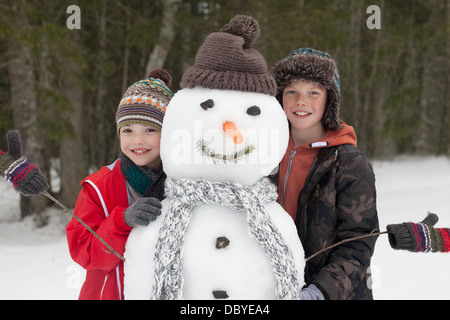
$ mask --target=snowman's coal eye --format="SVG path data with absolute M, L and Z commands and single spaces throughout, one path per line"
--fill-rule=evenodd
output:
M 200 102 L 200 106 L 205 110 L 209 110 L 208 109 L 213 107 L 214 105 L 214 101 L 211 99 L 209 99 L 201 103 Z
M 252 116 L 256 116 L 261 114 L 261 111 L 259 107 L 257 106 L 252 106 L 247 109 L 247 114 L 251 115 Z

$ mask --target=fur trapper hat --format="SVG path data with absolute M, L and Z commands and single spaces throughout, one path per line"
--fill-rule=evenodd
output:
M 340 102 L 340 81 L 339 72 L 336 63 L 329 54 L 310 48 L 302 48 L 292 52 L 289 56 L 281 60 L 275 64 L 271 71 L 277 83 L 277 97 L 281 104 L 283 88 L 293 81 L 298 80 L 308 81 L 316 83 L 327 90 L 327 105 L 322 119 L 322 123 L 325 130 L 329 130 L 333 131 L 341 128 L 341 121 L 339 116 Z

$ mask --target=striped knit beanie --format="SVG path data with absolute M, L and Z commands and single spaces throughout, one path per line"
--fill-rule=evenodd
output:
M 322 119 L 322 123 L 325 129 L 333 131 L 341 128 L 341 123 L 339 115 L 341 95 L 340 88 L 340 77 L 336 62 L 329 54 L 321 51 L 310 48 L 301 48 L 294 51 L 287 57 L 276 63 L 271 70 L 271 72 L 277 83 L 277 98 L 282 104 L 282 93 L 284 88 L 293 81 L 298 80 L 310 81 L 318 84 L 327 90 L 327 105 Z
M 133 83 L 126 91 L 120 103 L 116 114 L 117 132 L 119 133 L 121 127 L 127 125 L 135 123 L 149 126 L 160 132 L 167 105 L 174 94 L 169 88 L 171 84 L 172 79 L 170 75 L 167 71 L 160 69 L 156 69 L 150 73 L 146 79 Z

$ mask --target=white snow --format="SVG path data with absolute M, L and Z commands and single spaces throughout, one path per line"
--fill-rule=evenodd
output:
M 0 300 L 11 299 L 22 299 L 26 300 L 43 299 L 62 300 L 77 299 L 80 289 L 85 277 L 85 271 L 71 260 L 65 236 L 65 226 L 69 218 L 61 214 L 59 209 L 48 208 L 45 213 L 50 218 L 48 226 L 40 228 L 35 228 L 31 217 L 20 221 L 19 196 L 8 182 L 1 179 L 0 184 Z
M 70 259 L 64 233 L 64 222 L 57 209 L 49 209 L 47 213 L 51 218 L 50 225 L 43 228 L 34 228 L 31 219 L 19 220 L 19 207 L 17 193 L 4 181 L 0 179 L 0 299 L 76 299 L 86 273 Z M 422 220 L 428 211 L 438 214 L 440 220 L 435 227 L 450 227 L 450 159 L 429 157 L 420 158 L 402 156 L 390 162 L 374 162 L 374 170 L 377 178 L 378 208 L 381 229 L 385 230 L 387 224 L 409 221 L 417 222 Z M 392 250 L 385 235 L 381 235 L 377 242 L 372 264 L 374 299 L 450 299 L 450 253 L 414 253 Z
M 377 205 L 381 230 L 385 231 L 387 224 L 411 221 L 420 223 L 429 211 L 439 215 L 439 220 L 435 227 L 450 228 L 450 159 L 443 157 L 436 158 L 426 157 L 412 157 L 402 156 L 391 162 L 374 162 L 374 169 L 376 177 L 377 195 Z M 390 248 L 387 235 L 381 235 L 377 242 L 372 264 L 374 299 L 450 299 L 450 253 L 413 253 L 405 251 L 396 251 Z

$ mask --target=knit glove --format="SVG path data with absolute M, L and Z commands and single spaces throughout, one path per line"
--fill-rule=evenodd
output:
M 132 228 L 138 226 L 147 226 L 150 222 L 155 220 L 157 216 L 161 215 L 161 210 L 162 206 L 160 200 L 156 198 L 150 197 L 141 198 L 124 211 L 124 218 L 125 222 L 128 226 Z
M 320 289 L 319 289 L 313 284 L 309 285 L 309 286 L 302 289 L 299 294 L 299 300 L 325 300 L 325 296 L 323 294 Z
M 8 145 L 8 152 L 4 152 L 0 149 L 0 175 L 5 176 L 5 179 L 13 184 L 14 188 L 25 196 L 37 195 L 48 189 L 49 187 L 47 182 L 37 166 L 28 162 L 26 158 L 22 156 L 22 149 L 20 136 L 18 131 L 9 131 L 6 136 Z
M 433 251 L 431 252 L 443 251 L 447 252 L 450 246 L 448 229 L 437 229 L 433 227 L 438 222 L 438 215 L 431 213 L 420 223 L 407 222 L 399 224 L 392 224 L 387 226 L 389 241 L 392 248 L 398 250 L 407 250 L 413 252 L 424 252 Z

